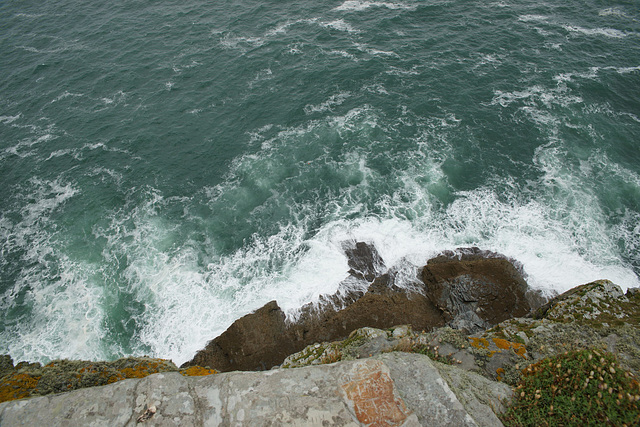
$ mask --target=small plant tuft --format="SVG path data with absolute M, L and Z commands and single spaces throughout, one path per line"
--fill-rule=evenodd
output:
M 554 426 L 558 425 L 619 426 L 640 426 L 640 384 L 631 372 L 625 372 L 619 365 L 615 355 L 603 351 L 589 350 L 567 352 L 542 360 L 525 368 L 520 382 L 515 390 L 515 397 L 511 407 L 502 416 L 502 421 L 507 426 Z

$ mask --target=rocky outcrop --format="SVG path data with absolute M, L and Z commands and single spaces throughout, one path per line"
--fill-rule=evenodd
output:
M 414 330 L 430 330 L 447 325 L 470 332 L 485 329 L 508 318 L 524 315 L 542 303 L 533 298 L 518 268 L 502 255 L 473 248 L 445 253 L 429 261 L 411 286 L 400 288 L 395 284 L 397 272 L 392 268 L 386 269 L 384 262 L 373 245 L 360 242 L 345 242 L 344 247 L 350 268 L 350 275 L 336 295 L 322 297 L 325 304 L 304 306 L 295 322 L 288 322 L 285 314 L 274 301 L 235 322 L 221 335 L 211 341 L 188 362 L 182 366 L 198 365 L 211 367 L 221 371 L 268 369 L 279 364 L 289 355 L 299 351 L 309 344 L 344 339 L 353 331 L 362 327 L 387 328 L 400 324 L 410 325 Z
M 149 375 L 162 372 L 174 372 L 179 370 L 175 365 L 171 360 L 143 357 L 130 357 L 108 362 L 100 362 L 72 360 L 55 360 L 43 366 L 39 363 L 20 362 L 14 367 L 12 359 L 8 356 L 2 356 L 2 362 L 0 374 L 0 402 L 69 391 L 84 388 L 104 385 L 132 378 L 142 378 Z M 211 375 L 218 372 L 214 370 L 194 366 L 180 370 L 181 374 L 189 376 Z
M 264 372 L 234 372 L 198 378 L 186 378 L 177 373 L 162 373 L 135 380 L 128 380 L 101 387 L 0 404 L 0 424 L 4 426 L 30 425 L 67 426 L 103 425 L 107 426 L 132 426 L 143 424 L 158 426 L 307 425 L 355 426 L 362 425 L 407 426 L 495 426 L 501 424 L 495 413 L 504 409 L 503 402 L 512 395 L 510 387 L 453 367 L 443 365 L 419 354 L 390 353 L 373 358 L 298 369 L 281 369 Z
M 541 297 L 529 288 L 517 263 L 493 252 L 482 251 L 477 248 L 468 248 L 446 252 L 428 261 L 421 273 L 422 280 L 425 285 L 425 294 L 442 311 L 449 326 L 472 333 L 482 330 L 510 318 L 524 316 L 534 307 L 543 302 Z
M 413 330 L 408 324 L 387 329 L 364 328 L 354 331 L 346 340 L 313 344 L 287 357 L 281 367 L 290 368 L 357 359 L 392 351 L 416 352 L 428 355 L 432 358 L 484 376 L 492 380 L 503 381 L 513 385 L 518 381 L 523 368 L 542 359 L 570 351 L 591 348 L 600 349 L 616 355 L 624 369 L 636 373 L 640 372 L 640 293 L 631 288 L 625 295 L 617 285 L 605 280 L 601 280 L 576 287 L 557 297 L 527 316 L 508 319 L 487 330 L 469 334 L 465 330 L 446 327 L 427 332 Z

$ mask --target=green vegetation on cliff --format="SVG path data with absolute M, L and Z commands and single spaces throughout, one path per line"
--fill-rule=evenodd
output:
M 603 425 L 618 426 L 640 425 L 640 384 L 632 373 L 623 370 L 614 354 L 593 350 L 581 350 L 569 352 L 545 359 L 530 365 L 524 369 L 522 378 L 516 389 L 515 399 L 511 406 L 501 418 L 506 426 L 547 426 L 572 425 L 599 426 Z

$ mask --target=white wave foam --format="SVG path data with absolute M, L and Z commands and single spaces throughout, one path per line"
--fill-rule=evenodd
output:
M 307 105 L 303 108 L 306 114 L 310 114 L 320 112 L 330 111 L 333 106 L 341 105 L 351 96 L 351 92 L 342 92 L 337 94 L 333 95 L 328 99 L 320 104 L 316 105 Z
M 46 14 L 38 14 L 20 13 L 16 13 L 15 15 L 16 17 L 35 18 L 39 18 L 45 16 L 49 16 Z
M 367 85 L 363 86 L 362 90 L 372 93 L 385 95 L 389 95 L 389 93 L 383 85 L 379 83 L 375 83 L 377 84 Z
M 608 28 L 595 28 L 591 29 L 578 26 L 567 25 L 563 25 L 562 28 L 572 33 L 582 34 L 589 36 L 603 36 L 611 38 L 623 38 L 627 36 L 627 33 L 616 29 Z
M 355 47 L 359 50 L 363 52 L 365 52 L 373 56 L 389 56 L 398 57 L 400 56 L 396 53 L 392 51 L 386 51 L 373 48 L 367 46 L 359 43 L 354 43 Z
M 571 104 L 579 103 L 583 102 L 582 98 L 578 96 L 570 95 L 566 85 L 559 85 L 555 88 L 549 89 L 536 85 L 521 91 L 506 92 L 498 90 L 494 91 L 494 96 L 491 102 L 492 105 L 498 104 L 505 107 L 515 102 L 523 101 L 528 108 L 535 106 L 536 103 L 540 103 L 547 107 L 555 104 L 565 107 Z
M 411 10 L 415 10 L 416 6 L 404 3 L 390 2 L 373 1 L 351 0 L 348 0 L 333 10 L 340 11 L 362 11 L 374 7 L 381 7 L 390 9 Z
M 20 257 L 22 267 L 13 284 L 0 297 L 1 310 L 8 316 L 15 316 L 18 311 L 20 320 L 6 323 L 0 337 L 4 352 L 8 352 L 18 360 L 45 361 L 54 358 L 72 358 L 97 359 L 106 357 L 101 342 L 105 332 L 102 328 L 103 313 L 101 289 L 92 282 L 96 266 L 83 264 L 73 261 L 66 255 L 60 239 L 60 232 L 51 218 L 62 209 L 66 202 L 78 194 L 78 190 L 71 185 L 56 181 L 46 181 L 33 179 L 25 185 L 21 192 L 22 201 L 20 211 L 12 213 L 13 221 L 4 216 L 0 222 L 0 242 L 3 254 Z
M 22 117 L 22 114 L 20 113 L 16 114 L 18 115 L 12 116 L 0 116 L 0 123 L 5 124 L 10 124 Z
M 333 50 L 326 52 L 326 53 L 330 55 L 340 56 L 353 60 L 354 62 L 358 62 L 359 60 L 356 56 L 346 51 L 342 50 Z
M 31 138 L 27 138 L 22 140 L 13 146 L 7 148 L 2 152 L 6 155 L 14 155 L 23 158 L 30 157 L 36 155 L 35 151 L 28 149 L 36 145 L 56 139 L 58 136 L 51 133 L 44 133 Z M 47 130 L 52 130 L 54 126 L 50 126 Z M 44 131 L 39 129 L 38 132 L 40 133 Z M 27 148 L 27 150 L 23 149 Z
M 560 83 L 574 80 L 574 78 L 591 79 L 595 79 L 598 77 L 598 73 L 600 69 L 599 67 L 591 67 L 588 72 L 578 72 L 562 73 L 557 75 L 553 77 L 554 80 Z
M 613 70 L 620 74 L 627 74 L 631 73 L 640 72 L 640 66 L 632 67 L 613 67 L 609 66 L 604 68 L 608 70 Z
M 103 338 L 107 332 L 102 328 L 104 316 L 103 298 L 102 289 L 92 283 L 91 277 L 95 266 L 79 264 L 71 261 L 52 246 L 45 246 L 46 242 L 37 242 L 40 244 L 28 252 L 29 256 L 52 258 L 56 259 L 55 266 L 49 265 L 42 259 L 38 259 L 37 264 L 22 270 L 13 287 L 1 297 L 4 312 L 13 311 L 16 307 L 6 303 L 19 295 L 24 295 L 22 306 L 28 307 L 29 315 L 23 314 L 22 321 L 5 328 L 0 337 L 7 347 L 3 348 L 17 360 L 46 361 L 57 358 L 65 358 L 97 360 L 106 358 L 107 354 L 104 350 Z M 56 279 L 48 276 L 53 269 L 58 270 Z
M 518 17 L 518 20 L 522 22 L 547 22 L 549 19 L 549 17 L 544 15 L 529 14 L 527 15 L 522 15 Z
M 331 28 L 335 30 L 342 31 L 350 33 L 359 33 L 360 31 L 355 28 L 350 24 L 341 19 L 339 19 L 326 23 L 321 23 L 320 25 L 327 28 Z
M 64 99 L 68 97 L 80 97 L 84 96 L 84 94 L 78 93 L 73 93 L 68 91 L 64 91 L 62 94 L 58 95 L 55 99 L 50 102 L 53 103 L 54 103 Z
M 264 39 L 260 37 L 248 37 L 236 36 L 230 33 L 227 33 L 221 38 L 220 43 L 224 48 L 229 49 L 239 49 L 246 52 L 250 48 L 254 48 L 262 46 L 264 43 Z
M 249 82 L 248 87 L 252 88 L 257 84 L 264 81 L 271 80 L 273 77 L 273 73 L 271 69 L 270 68 L 266 68 L 261 70 L 257 72 L 254 78 Z
M 620 8 L 616 7 L 611 7 L 603 9 L 602 9 L 598 12 L 599 16 L 614 16 L 622 18 L 626 18 L 630 17 Z
M 288 53 L 292 55 L 298 55 L 303 54 L 303 44 L 301 43 L 294 43 L 287 46 L 288 49 Z
M 390 66 L 389 69 L 384 73 L 391 75 L 402 76 L 406 76 L 419 75 L 420 73 L 421 72 L 417 71 L 417 67 L 415 66 L 408 70 L 399 68 L 394 66 Z

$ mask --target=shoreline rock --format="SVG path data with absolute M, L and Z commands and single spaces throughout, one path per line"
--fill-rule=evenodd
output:
M 281 364 L 286 357 L 314 343 L 344 339 L 354 330 L 364 327 L 384 329 L 400 324 L 406 324 L 417 330 L 432 330 L 446 325 L 471 332 L 483 330 L 511 317 L 522 316 L 546 301 L 529 289 L 522 274 L 512 262 L 500 254 L 471 248 L 445 253 L 428 261 L 421 270 L 409 290 L 395 286 L 396 272 L 392 269 L 385 270 L 384 262 L 373 245 L 360 242 L 349 242 L 343 245 L 351 267 L 350 274 L 338 294 L 324 297 L 325 304 L 318 308 L 310 304 L 302 308 L 299 318 L 293 323 L 287 322 L 285 314 L 275 300 L 234 322 L 225 332 L 211 341 L 182 367 L 194 365 L 207 366 L 225 372 L 235 370 L 264 370 Z M 350 290 L 359 286 L 349 286 L 352 280 L 367 281 L 366 292 Z
M 389 329 L 362 328 L 355 331 L 345 340 L 317 343 L 287 357 L 282 364 L 282 368 L 293 368 L 356 359 L 393 351 L 416 352 L 428 355 L 432 358 L 484 376 L 489 379 L 514 385 L 518 381 L 523 367 L 545 358 L 572 351 L 592 348 L 609 352 L 617 356 L 622 367 L 636 374 L 640 373 L 640 294 L 633 289 L 624 294 L 618 286 L 607 280 L 599 280 L 572 289 L 560 295 L 527 316 L 508 319 L 486 330 L 470 334 L 463 330 L 443 327 L 427 332 L 414 330 L 408 325 L 397 326 Z

